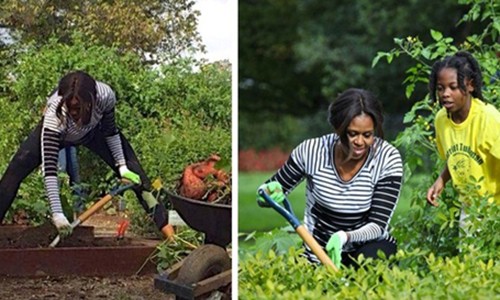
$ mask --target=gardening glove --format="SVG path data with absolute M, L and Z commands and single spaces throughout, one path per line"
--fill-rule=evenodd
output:
M 263 197 L 262 197 L 258 194 L 258 190 L 262 189 L 269 195 L 272 200 L 278 203 L 280 203 L 284 201 L 285 197 L 282 187 L 280 183 L 276 181 L 271 181 L 271 182 L 263 184 L 258 188 L 257 193 L 257 202 L 259 206 L 264 207 L 269 207 L 269 206 Z
M 139 184 L 141 183 L 140 176 L 137 174 L 131 171 L 126 167 L 128 166 L 120 166 L 119 169 L 120 176 L 124 179 L 128 180 L 135 184 Z
M 52 220 L 57 229 L 60 236 L 62 238 L 69 237 L 67 236 L 71 235 L 73 229 L 71 225 L 63 213 L 54 213 L 52 216 Z
M 347 234 L 343 231 L 339 231 L 337 232 L 331 236 L 326 246 L 326 250 L 328 254 L 334 263 L 339 269 L 341 265 L 342 256 L 341 258 L 342 249 L 345 244 L 347 241 Z

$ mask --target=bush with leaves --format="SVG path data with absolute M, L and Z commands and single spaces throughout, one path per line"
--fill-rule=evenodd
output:
M 302 250 L 292 248 L 285 254 L 278 255 L 275 251 L 260 252 L 240 258 L 239 287 L 239 299 L 451 299 L 495 299 L 500 291 L 500 264 L 494 259 L 483 260 L 476 257 L 475 252 L 459 257 L 447 258 L 437 257 L 433 254 L 420 250 L 409 252 L 399 251 L 387 261 L 361 258 L 358 261 L 360 268 L 342 268 L 340 272 L 330 272 L 322 266 L 315 267 L 309 264 L 306 259 L 300 256 Z

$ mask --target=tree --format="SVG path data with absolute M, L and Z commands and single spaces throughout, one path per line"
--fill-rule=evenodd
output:
M 322 74 L 316 74 L 310 70 L 304 71 L 297 70 L 297 66 L 300 62 L 294 50 L 295 43 L 299 40 L 298 27 L 302 19 L 299 13 L 299 0 L 291 1 L 261 1 L 257 4 L 252 1 L 239 1 L 239 111 L 255 116 L 257 112 L 261 116 L 282 114 L 299 113 L 314 111 L 323 100 L 321 93 L 321 83 L 318 79 Z
M 132 0 L 122 1 L 100 0 L 47 0 L 43 1 L 29 0 L 4 0 L 2 4 L 2 11 L 0 15 L 0 27 L 6 28 L 15 41 L 22 43 L 31 42 L 42 46 L 51 36 L 56 36 L 61 43 L 70 44 L 72 32 L 79 31 L 87 38 L 89 43 L 109 46 L 113 46 L 123 53 L 129 51 L 137 53 L 145 60 L 168 60 L 189 52 L 205 51 L 199 34 L 197 30 L 199 12 L 193 9 L 195 1 L 189 0 Z
M 450 35 L 463 38 L 464 27 L 455 28 L 464 8 L 452 0 L 441 1 L 437 8 L 435 1 L 428 0 L 416 1 L 405 1 L 385 0 L 377 1 L 365 0 L 349 1 L 345 0 L 331 1 L 310 0 L 278 1 L 254 1 L 248 0 L 239 2 L 239 73 L 240 79 L 239 107 L 241 113 L 268 112 L 272 114 L 289 114 L 299 116 L 312 113 L 324 108 L 337 94 L 348 87 L 357 86 L 373 90 L 383 101 L 387 112 L 402 112 L 410 107 L 412 103 L 404 101 L 404 90 L 397 79 L 403 76 L 405 70 L 408 66 L 411 60 L 401 60 L 400 64 L 371 69 L 371 62 L 378 49 L 389 49 L 392 45 L 394 36 L 426 35 L 429 27 L 437 28 Z
M 386 66 L 382 68 L 372 68 L 371 62 L 378 49 L 384 49 L 392 46 L 394 36 L 424 36 L 423 39 L 430 40 L 427 36 L 429 26 L 439 28 L 452 36 L 457 37 L 463 29 L 455 27 L 464 9 L 453 0 L 440 1 L 438 10 L 433 0 L 408 1 L 382 0 L 378 1 L 364 0 L 351 1 L 343 0 L 341 1 L 307 1 L 302 6 L 304 20 L 300 26 L 301 35 L 295 46 L 300 60 L 300 66 L 305 72 L 310 69 L 318 74 L 324 74 L 322 78 L 322 92 L 325 97 L 332 99 L 340 92 L 352 86 L 359 86 L 370 90 L 377 94 L 383 103 L 385 111 L 392 113 L 406 111 L 412 104 L 408 101 L 404 101 L 403 89 L 398 81 L 404 69 L 408 66 L 409 60 L 402 60 L 396 65 Z M 318 72 L 318 68 L 323 72 Z

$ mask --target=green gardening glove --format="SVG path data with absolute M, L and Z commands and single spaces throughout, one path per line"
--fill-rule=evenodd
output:
M 269 206 L 263 197 L 262 197 L 258 194 L 258 190 L 262 189 L 269 195 L 272 200 L 278 203 L 284 202 L 285 196 L 283 192 L 283 189 L 280 183 L 276 181 L 272 181 L 261 185 L 257 191 L 257 203 L 262 207 L 269 207 Z
M 137 174 L 131 171 L 126 167 L 128 166 L 123 166 L 119 167 L 119 172 L 122 179 L 125 179 L 130 181 L 135 184 L 140 184 L 141 182 L 140 176 Z
M 342 249 L 345 244 L 347 241 L 347 234 L 343 231 L 339 231 L 337 232 L 331 236 L 326 246 L 326 250 L 332 261 L 338 268 L 340 268 L 342 259 L 341 252 L 342 254 Z

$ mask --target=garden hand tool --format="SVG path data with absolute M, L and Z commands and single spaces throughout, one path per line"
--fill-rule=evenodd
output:
M 294 214 L 290 203 L 285 196 L 282 201 L 283 205 L 282 206 L 272 199 L 263 188 L 258 188 L 258 195 L 265 200 L 266 204 L 274 209 L 284 217 L 292 226 L 305 243 L 305 244 L 309 246 L 312 251 L 318 258 L 324 266 L 334 271 L 338 271 L 338 269 L 322 248 L 315 239 L 300 222 Z
M 131 188 L 136 184 L 133 183 L 128 183 L 119 186 L 103 197 L 82 214 L 74 221 L 70 224 L 71 230 L 82 223 L 101 208 L 107 203 L 115 196 L 122 193 L 127 190 Z M 59 234 L 51 243 L 48 247 L 55 247 L 60 241 L 62 235 Z

